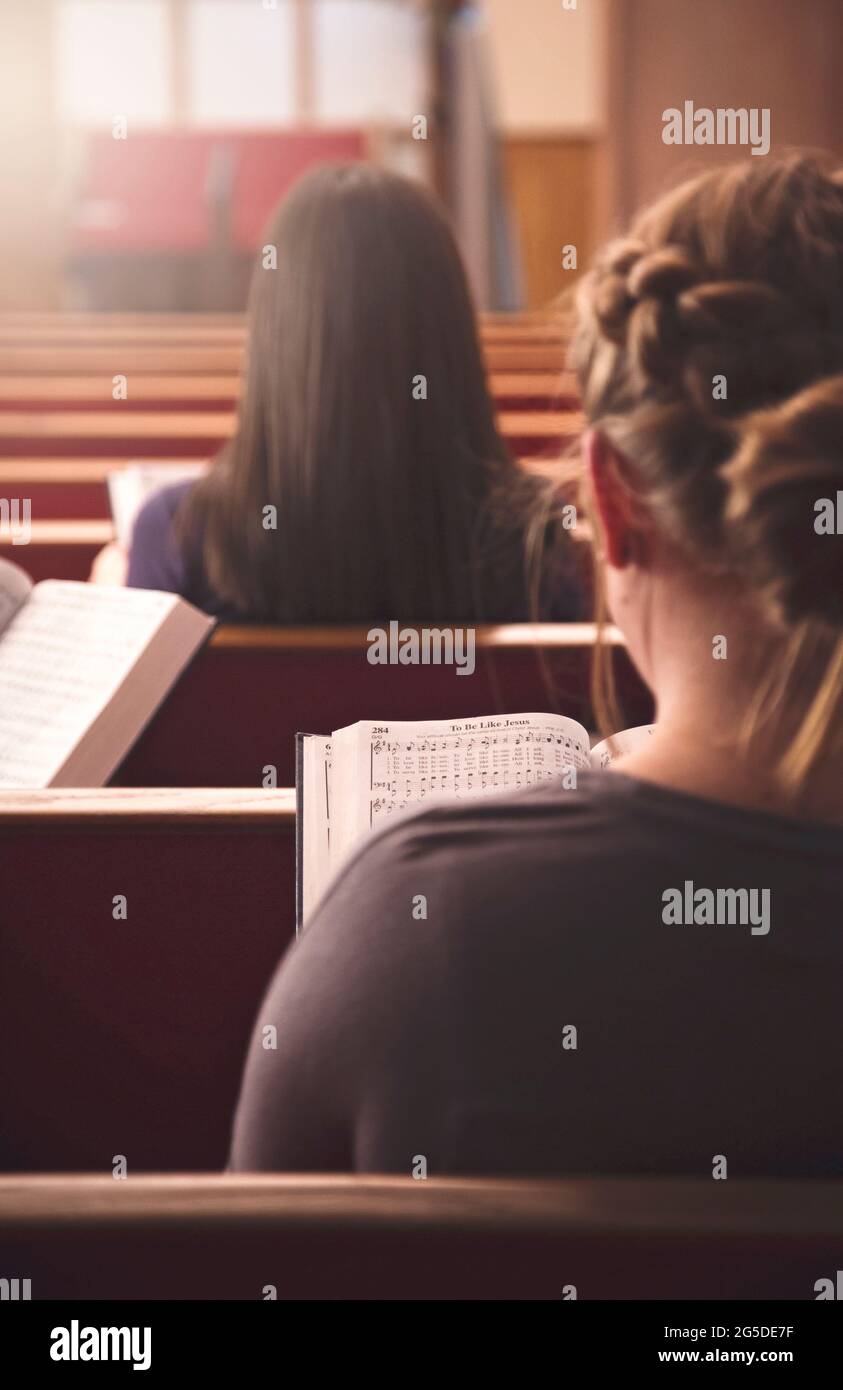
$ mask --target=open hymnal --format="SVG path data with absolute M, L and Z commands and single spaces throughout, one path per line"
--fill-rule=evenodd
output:
M 205 461 L 189 460 L 159 461 L 134 461 L 108 473 L 107 484 L 116 540 L 121 547 L 128 551 L 130 547 L 135 518 L 149 497 L 168 486 L 196 479 L 208 471 L 209 464 Z
M 0 558 L 0 788 L 90 787 L 104 784 L 214 626 L 214 620 L 171 593 L 50 580 L 34 585 L 20 567 Z
M 366 832 L 383 826 L 394 813 L 432 800 L 505 794 L 550 778 L 569 776 L 573 786 L 578 768 L 604 768 L 650 736 L 653 725 L 629 729 L 591 747 L 588 734 L 581 724 L 561 715 L 528 713 L 446 721 L 377 723 L 362 721 L 326 736 L 299 734 L 297 741 L 297 922 L 301 926 L 331 877 Z

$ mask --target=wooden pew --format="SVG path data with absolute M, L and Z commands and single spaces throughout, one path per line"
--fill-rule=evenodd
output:
M 235 413 L 207 410 L 193 412 L 99 410 L 0 412 L 0 457 L 36 457 L 46 454 L 69 457 L 113 456 L 124 451 L 128 457 L 204 457 L 216 452 L 220 445 L 235 433 L 236 423 Z M 500 412 L 497 417 L 498 430 L 513 453 L 527 456 L 557 451 L 580 434 L 584 419 L 578 411 L 516 411 Z
M 34 329 L 64 326 L 89 327 L 99 325 L 105 327 L 153 327 L 162 328 L 209 324 L 232 328 L 245 324 L 246 316 L 243 311 L 207 310 L 92 310 L 88 309 L 30 310 L 17 310 L 5 309 L 0 316 L 0 324 L 3 328 Z M 513 321 L 523 321 L 524 313 L 512 314 Z
M 24 412 L 33 411 L 105 410 L 114 413 L 135 410 L 161 411 L 234 410 L 240 396 L 241 382 L 239 376 L 167 375 L 133 376 L 126 399 L 114 399 L 112 376 L 0 376 L 0 411 Z M 575 408 L 578 398 L 577 386 L 572 373 L 536 372 L 492 373 L 489 379 L 489 390 L 499 409 L 522 410 Z
M 0 346 L 95 345 L 99 343 L 108 345 L 183 344 L 200 346 L 209 342 L 219 345 L 241 347 L 247 337 L 247 321 L 244 315 L 187 313 L 172 315 L 106 313 L 0 315 Z M 557 316 L 535 315 L 487 315 L 478 317 L 478 333 L 484 344 L 561 343 L 566 338 Z
M 361 719 L 382 720 L 455 718 L 534 711 L 560 712 L 593 728 L 590 693 L 590 674 L 595 631 L 593 624 L 543 624 L 477 628 L 475 670 L 471 676 L 457 676 L 454 666 L 371 666 L 366 658 L 368 645 L 365 628 L 221 628 L 199 654 L 126 758 L 114 780 L 129 786 L 260 786 L 266 767 L 275 767 L 277 786 L 295 782 L 294 739 L 297 732 L 327 733 Z M 613 649 L 627 726 L 652 720 L 652 699 L 631 664 L 619 633 L 612 628 L 608 635 Z
M 237 375 L 169 374 L 143 374 L 131 378 L 129 393 L 125 399 L 115 399 L 113 377 L 106 374 L 79 375 L 70 374 L 58 376 L 38 376 L 12 375 L 0 377 L 0 410 L 22 412 L 32 411 L 107 410 L 111 411 L 144 410 L 161 411 L 171 409 L 194 411 L 204 409 L 226 411 L 234 409 L 241 393 L 241 378 Z M 536 374 L 525 374 L 532 381 Z
M 108 473 L 126 466 L 129 455 L 86 459 L 46 457 L 32 458 L 0 458 L 0 498 L 30 499 L 33 519 L 40 521 L 104 520 L 111 517 L 107 486 Z M 517 460 L 519 466 L 539 476 L 551 477 L 558 461 L 537 456 Z M 40 574 L 44 567 L 36 559 L 35 563 Z M 5 542 L 0 534 L 0 551 Z
M 349 631 L 337 631 L 333 649 L 325 632 L 277 633 L 260 645 L 247 630 L 222 631 L 170 697 L 121 770 L 121 779 L 250 782 L 254 790 L 6 792 L 0 799 L 0 880 L 5 886 L 0 939 L 0 1051 L 22 1059 L 0 1077 L 0 1167 L 99 1167 L 103 1152 L 133 1152 L 140 1166 L 170 1168 L 220 1163 L 241 1054 L 258 999 L 293 925 L 293 793 L 258 790 L 265 765 L 275 764 L 279 781 L 292 780 L 294 733 L 310 726 L 318 693 L 321 732 L 359 717 L 427 717 L 551 708 L 527 634 L 497 629 L 481 635 L 476 677 L 458 678 L 446 668 L 370 667 Z M 567 668 L 569 688 L 560 706 L 576 714 L 575 684 L 584 703 L 588 647 L 564 642 L 552 669 Z M 114 894 L 127 896 L 127 922 L 112 919 Z M 148 1125 L 149 1098 L 154 1098 L 156 1125 Z M 149 1017 L 155 1018 L 154 1038 L 144 1033 Z M 50 1100 L 33 1107 L 34 1095 Z
M 104 409 L 93 411 L 22 412 L 12 411 L 0 413 L 0 456 L 36 456 L 47 453 L 74 458 L 125 453 L 127 457 L 202 457 L 215 453 L 222 443 L 234 434 L 235 418 L 232 412 L 209 411 L 197 412 L 125 412 L 121 414 Z
M 86 792 L 0 792 L 0 881 L 3 885 L 0 953 L 0 1166 L 4 1169 L 110 1169 L 114 1153 L 126 1154 L 130 1169 L 217 1168 L 223 1165 L 244 1053 L 262 992 L 294 931 L 294 795 L 288 791 L 106 791 Z M 127 920 L 113 919 L 115 894 L 126 897 Z
M 242 366 L 242 347 L 238 345 L 209 345 L 204 341 L 196 344 L 136 344 L 104 346 L 100 343 L 31 344 L 11 343 L 0 344 L 0 374 L 32 375 L 38 373 L 91 375 L 98 373 L 113 374 L 238 374 Z M 511 342 L 482 342 L 482 348 L 487 370 L 494 372 L 529 371 L 555 371 L 564 369 L 567 348 L 564 343 L 540 340 Z
M 33 519 L 39 521 L 110 520 L 111 514 L 107 486 L 107 474 L 126 465 L 127 458 L 70 459 L 53 457 L 33 459 L 0 459 L 0 497 L 30 500 Z M 11 550 L 3 551 L 4 538 L 0 535 L 0 552 L 16 559 Z
M 586 1300 L 813 1300 L 818 1277 L 835 1277 L 843 1241 L 843 1183 L 827 1181 L 583 1178 L 556 1181 L 429 1177 L 240 1175 L 136 1175 L 130 1165 L 126 1182 L 106 1176 L 16 1175 L 0 1180 L 0 1235 L 5 1269 L 30 1278 L 32 1299 L 263 1299 L 271 1282 L 279 1299 L 538 1299 L 559 1302 L 567 1284 Z
M 245 321 L 245 313 L 237 310 L 135 310 L 113 309 L 96 310 L 86 309 L 4 309 L 0 318 L 0 322 L 7 325 L 42 326 L 55 323 L 84 325 L 93 323 L 162 326 L 180 325 L 186 322 L 211 323 L 234 326 Z M 517 311 L 511 316 L 519 321 L 531 311 Z M 493 312 L 492 317 L 500 316 Z
M 245 322 L 246 316 L 242 310 L 211 310 L 105 309 L 101 310 L 83 309 L 5 309 L 0 316 L 2 322 L 40 325 L 53 322 L 87 324 L 94 322 L 103 323 L 150 325 L 177 325 L 194 322 L 201 323 L 206 322 L 233 325 Z M 546 309 L 524 309 L 509 311 L 480 311 L 477 315 L 479 322 L 523 324 L 546 321 L 554 313 L 550 307 Z
M 137 741 L 113 779 L 116 784 L 134 787 L 261 787 L 265 768 L 276 768 L 275 785 L 288 786 L 295 782 L 294 738 L 297 732 L 325 733 L 361 719 L 406 720 L 457 718 L 536 711 L 563 713 L 594 729 L 589 680 L 596 631 L 592 623 L 481 626 L 476 629 L 475 673 L 461 677 L 451 666 L 373 666 L 368 663 L 366 627 L 300 628 L 221 627 L 200 652 Z M 625 726 L 649 723 L 653 715 L 652 698 L 632 666 L 618 631 L 606 630 L 614 656 Z
M 247 338 L 246 323 L 241 317 L 235 315 L 232 322 L 218 321 L 205 322 L 200 315 L 188 315 L 171 323 L 151 324 L 125 321 L 116 316 L 112 322 L 99 322 L 105 315 L 93 314 L 90 322 L 68 321 L 60 316 L 41 322 L 11 322 L 6 315 L 0 316 L 0 344 L 5 347 L 26 346 L 87 346 L 101 344 L 105 346 L 184 345 L 200 346 L 204 343 L 240 348 Z M 504 340 L 512 341 L 532 340 L 537 334 L 519 327 L 511 338 L 507 333 Z M 492 337 L 497 339 L 498 333 L 493 330 Z
M 31 525 L 31 537 L 27 544 L 14 545 L 7 531 L 0 532 L 0 556 L 18 565 L 28 573 L 34 582 L 50 579 L 70 580 L 83 582 L 88 579 L 94 559 L 102 547 L 113 538 L 113 527 L 110 520 L 100 519 L 33 521 Z
M 231 325 L 216 323 L 179 323 L 168 326 L 101 324 L 69 324 L 58 321 L 49 324 L 29 325 L 10 324 L 0 317 L 0 344 L 4 347 L 80 347 L 101 345 L 110 347 L 175 346 L 179 345 L 200 347 L 204 344 L 241 349 L 249 336 L 244 322 Z M 479 336 L 483 345 L 561 344 L 567 339 L 558 327 L 549 323 L 528 324 L 480 323 Z

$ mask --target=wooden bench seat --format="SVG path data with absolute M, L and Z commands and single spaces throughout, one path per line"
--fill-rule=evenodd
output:
M 99 458 L 21 457 L 0 458 L 0 497 L 29 499 L 34 521 L 105 520 L 111 516 L 107 485 L 108 474 L 125 466 L 133 457 L 128 452 Z M 534 456 L 517 459 L 518 466 L 539 476 L 551 478 L 559 461 L 553 457 Z M 45 577 L 44 565 L 34 556 L 31 561 L 41 577 Z M 8 553 L 2 549 L 7 541 L 0 534 L 0 553 Z
M 60 320 L 38 324 L 8 323 L 0 316 L 0 347 L 81 347 L 102 345 L 111 347 L 176 346 L 198 347 L 211 345 L 241 349 L 248 337 L 245 323 L 180 323 L 158 326 L 143 324 L 94 324 L 67 323 Z M 567 341 L 558 326 L 548 323 L 526 324 L 490 323 L 480 322 L 479 337 L 483 345 L 559 345 Z
M 125 467 L 128 460 L 123 456 L 97 459 L 71 459 L 48 457 L 33 459 L 0 459 L 0 497 L 30 500 L 33 520 L 39 521 L 107 520 L 111 517 L 107 483 L 108 472 Z M 10 550 L 1 550 L 7 538 L 0 536 L 0 552 L 14 559 Z
M 0 344 L 0 373 L 29 375 L 42 372 L 60 375 L 102 373 L 112 375 L 116 373 L 238 374 L 242 366 L 242 347 L 238 345 L 172 344 L 155 345 L 140 343 L 107 346 L 97 341 L 92 343 L 32 344 L 19 342 Z M 491 371 L 555 371 L 564 369 L 567 348 L 563 342 L 534 341 L 502 342 L 484 341 L 481 345 L 487 369 Z
M 0 346 L 63 345 L 168 345 L 183 344 L 200 346 L 208 343 L 239 347 L 247 338 L 247 318 L 241 314 L 186 313 L 166 315 L 111 312 L 0 314 Z M 487 314 L 478 317 L 478 333 L 483 343 L 533 344 L 562 343 L 565 336 L 558 317 L 536 314 L 527 315 Z
M 106 410 L 114 413 L 135 410 L 157 411 L 172 410 L 190 411 L 205 410 L 233 411 L 239 398 L 241 382 L 237 375 L 171 375 L 153 374 L 133 376 L 125 399 L 114 399 L 112 375 L 88 375 L 0 376 L 0 411 L 25 412 L 37 411 Z M 500 409 L 519 410 L 575 408 L 578 397 L 576 384 L 571 373 L 537 372 L 492 373 L 488 382 L 490 393 Z
M 114 533 L 111 521 L 103 518 L 88 519 L 32 521 L 30 538 L 27 544 L 14 544 L 8 531 L 0 534 L 0 556 L 13 562 L 26 571 L 35 583 L 51 578 L 84 582 L 89 578 L 93 562 L 100 549 L 112 539 Z
M 46 453 L 69 457 L 113 456 L 123 451 L 130 457 L 202 457 L 213 453 L 235 433 L 236 419 L 233 411 L 116 411 L 106 408 L 99 410 L 0 412 L 0 457 L 37 457 Z M 581 432 L 583 421 L 578 410 L 547 411 L 500 411 L 496 420 L 501 434 L 514 454 L 526 456 L 557 451 Z
M 3 885 L 0 953 L 0 1166 L 4 1169 L 110 1169 L 113 1154 L 126 1153 L 131 1169 L 218 1168 L 223 1165 L 245 1049 L 262 992 L 294 931 L 294 796 L 291 791 L 165 790 L 158 792 L 107 789 L 94 792 L 0 792 L 0 881 Z M 113 918 L 115 894 L 126 897 L 127 920 Z
M 100 548 L 114 538 L 107 484 L 108 473 L 124 466 L 130 457 L 25 459 L 0 459 L 0 497 L 30 501 L 32 519 L 28 542 L 14 544 L 11 530 L 0 529 L 0 555 L 23 568 L 35 582 L 52 578 L 83 582 L 89 579 L 92 564 Z M 559 462 L 555 454 L 545 458 L 539 456 L 519 460 L 520 465 L 537 476 L 552 480 Z
M 565 1287 L 573 1285 L 580 1300 L 812 1300 L 816 1279 L 835 1276 L 843 1240 L 843 1184 L 832 1182 L 598 1178 L 549 1181 L 359 1176 L 139 1175 L 129 1159 L 129 1178 L 22 1175 L 0 1179 L 0 1237 L 5 1267 L 30 1277 L 32 1299 L 264 1299 L 273 1285 L 278 1299 L 563 1299 Z

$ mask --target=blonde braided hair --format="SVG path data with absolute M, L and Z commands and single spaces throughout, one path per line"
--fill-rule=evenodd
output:
M 784 785 L 796 789 L 819 758 L 843 745 L 843 535 L 818 535 L 814 527 L 816 499 L 843 489 L 843 178 L 818 159 L 792 154 L 760 165 L 752 159 L 684 184 L 638 216 L 628 238 L 610 243 L 580 285 L 572 350 L 587 418 L 629 463 L 632 480 L 662 535 L 682 550 L 702 572 L 734 574 L 755 595 L 761 622 L 782 634 L 782 661 L 754 709 L 744 734 L 751 737 L 762 706 L 769 715 L 788 706 L 795 690 L 807 698 L 805 715 L 778 768 Z M 595 707 L 603 727 L 617 726 L 618 716 L 605 652 L 599 644 L 594 673 Z

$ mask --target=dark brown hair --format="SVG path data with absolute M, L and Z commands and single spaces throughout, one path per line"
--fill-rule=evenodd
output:
M 201 538 L 203 569 L 217 594 L 249 619 L 294 623 L 370 621 L 378 618 L 503 620 L 527 616 L 523 566 L 513 521 L 501 526 L 499 494 L 525 487 L 496 430 L 465 273 L 447 219 L 432 198 L 417 184 L 369 165 L 324 166 L 304 177 L 280 206 L 265 236 L 277 253 L 277 269 L 257 264 L 251 290 L 248 353 L 236 436 L 191 495 L 182 522 L 185 532 Z M 264 508 L 276 508 L 277 530 L 264 527 Z

